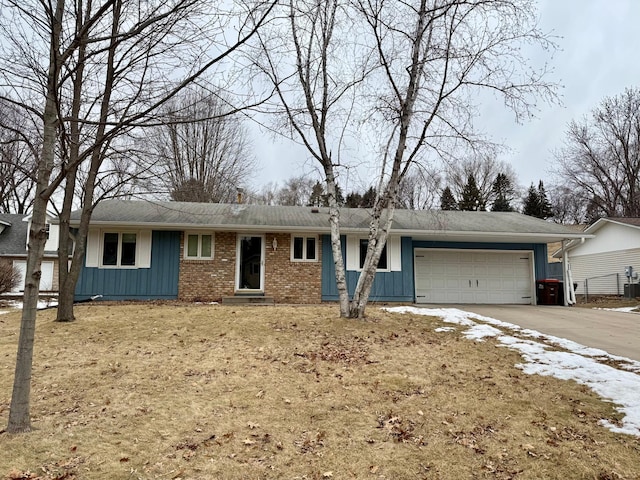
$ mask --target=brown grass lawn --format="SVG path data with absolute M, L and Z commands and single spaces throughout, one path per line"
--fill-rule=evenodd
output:
M 640 309 L 640 299 L 636 298 L 631 299 L 620 296 L 600 296 L 590 295 L 588 301 L 586 301 L 584 295 L 577 295 L 575 306 L 585 308 L 609 308 L 632 307 L 637 307 L 636 310 Z
M 0 434 L 0 479 L 314 479 L 640 479 L 640 438 L 612 433 L 597 424 L 600 418 L 619 418 L 613 407 L 576 383 L 524 374 L 514 366 L 522 360 L 518 354 L 491 341 L 472 342 L 457 332 L 435 333 L 442 322 L 437 318 L 392 314 L 370 307 L 368 321 L 339 320 L 336 306 L 302 307 L 233 307 L 175 304 L 94 304 L 77 307 L 77 322 L 57 325 L 51 309 L 39 315 L 32 386 L 33 433 L 18 435 Z M 0 315 L 0 429 L 7 423 L 20 314 Z

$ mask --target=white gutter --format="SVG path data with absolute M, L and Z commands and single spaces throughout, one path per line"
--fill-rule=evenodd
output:
M 101 227 L 147 228 L 161 230 L 205 230 L 222 231 L 265 232 L 304 233 L 308 232 L 319 233 L 330 233 L 330 226 L 289 226 L 229 224 L 218 224 L 214 225 L 186 223 L 176 224 L 169 224 L 162 222 L 129 222 L 93 221 L 90 226 Z M 416 237 L 427 237 L 425 241 L 431 241 L 440 237 L 446 237 L 445 242 L 457 238 L 466 239 L 470 238 L 487 237 L 510 239 L 538 240 L 544 243 L 569 239 L 581 239 L 594 237 L 594 235 L 559 233 L 496 232 L 472 231 L 421 230 L 391 229 L 389 234 Z M 370 232 L 368 227 L 359 228 L 343 227 L 340 234 L 361 234 Z M 72 222 L 71 227 L 78 226 Z

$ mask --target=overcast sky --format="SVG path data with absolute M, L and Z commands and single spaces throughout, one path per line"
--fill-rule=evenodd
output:
M 536 118 L 521 125 L 515 124 L 512 113 L 502 109 L 485 108 L 477 123 L 496 140 L 506 145 L 512 152 L 499 158 L 514 165 L 521 185 L 526 186 L 541 179 L 547 184 L 551 183 L 552 152 L 562 145 L 568 122 L 586 115 L 605 97 L 622 93 L 626 87 L 640 85 L 640 39 L 638 32 L 640 17 L 640 0 L 538 0 L 541 30 L 557 35 L 559 48 L 549 63 L 553 70 L 550 79 L 562 85 L 560 92 L 562 105 L 543 105 Z M 303 149 L 287 141 L 277 141 L 269 136 L 256 134 L 253 140 L 259 167 L 259 172 L 254 183 L 258 186 L 274 180 L 281 183 L 292 176 L 311 172 L 313 164 Z

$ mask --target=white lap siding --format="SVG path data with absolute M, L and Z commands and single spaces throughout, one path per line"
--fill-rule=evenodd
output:
M 640 248 L 575 256 L 571 255 L 569 258 L 573 280 L 577 285 L 576 294 L 585 294 L 585 279 L 588 284 L 588 294 L 601 295 L 622 295 L 624 291 L 624 284 L 628 282 L 625 273 L 625 266 L 631 266 L 640 273 Z

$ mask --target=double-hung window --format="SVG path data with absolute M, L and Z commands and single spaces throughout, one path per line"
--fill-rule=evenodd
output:
M 202 259 L 213 259 L 213 234 L 209 233 L 187 233 L 185 236 L 185 246 L 184 250 L 186 259 L 191 259 L 195 260 Z
M 116 267 L 125 266 L 136 266 L 136 257 L 137 237 L 137 233 L 125 233 L 105 232 L 103 235 L 102 266 L 111 266 Z
M 361 270 L 363 268 L 368 246 L 368 239 L 360 239 L 359 246 L 359 266 Z M 389 266 L 387 250 L 387 244 L 384 245 L 377 267 L 377 270 L 381 270 L 385 271 L 389 269 L 388 266 Z
M 298 236 L 292 235 L 291 252 L 291 261 L 303 261 L 312 262 L 317 261 L 318 256 L 317 253 L 317 248 L 318 242 L 316 236 Z

